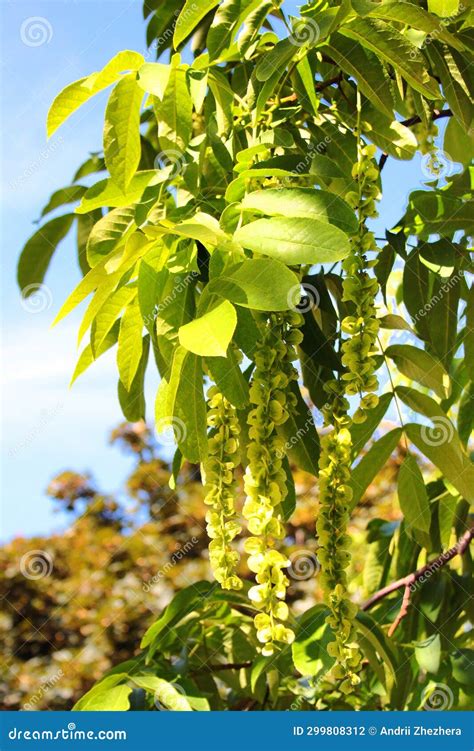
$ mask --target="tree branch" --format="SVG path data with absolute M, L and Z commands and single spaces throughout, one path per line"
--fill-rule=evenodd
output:
M 439 119 L 453 116 L 451 109 L 446 109 L 444 110 L 434 110 L 432 114 L 431 119 L 433 122 Z M 407 127 L 420 123 L 422 120 L 418 114 L 407 119 L 399 122 L 403 125 Z M 383 169 L 388 158 L 388 154 L 383 153 L 380 159 L 379 164 L 379 172 Z
M 206 665 L 201 669 L 191 672 L 192 675 L 201 673 L 206 672 L 216 672 L 224 670 L 239 670 L 239 669 L 251 667 L 253 663 L 250 661 L 246 662 L 240 663 L 230 663 L 212 664 Z
M 467 549 L 471 541 L 474 537 L 474 526 L 466 531 L 452 548 L 442 553 L 435 559 L 414 572 L 392 583 L 381 589 L 369 598 L 360 608 L 365 611 L 369 609 L 388 595 L 404 587 L 404 594 L 400 610 L 394 622 L 389 629 L 389 637 L 393 634 L 396 629 L 403 618 L 407 615 L 411 599 L 411 595 L 416 588 L 418 582 L 422 583 L 428 579 L 457 555 L 462 555 Z

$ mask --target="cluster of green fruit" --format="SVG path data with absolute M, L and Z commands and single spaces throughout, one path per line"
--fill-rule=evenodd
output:
M 208 442 L 208 456 L 204 465 L 204 478 L 206 486 L 206 494 L 204 502 L 212 508 L 206 513 L 207 532 L 210 539 L 209 550 L 210 563 L 215 577 L 224 589 L 240 589 L 243 583 L 236 573 L 239 560 L 238 552 L 232 549 L 232 542 L 242 529 L 237 521 L 234 501 L 235 495 L 235 469 L 240 462 L 239 441 L 240 426 L 235 408 L 222 394 L 215 385 L 208 390 L 208 403 L 207 422 L 211 430 Z
M 376 250 L 374 235 L 367 228 L 367 220 L 377 216 L 376 203 L 380 196 L 378 170 L 374 160 L 375 147 L 359 143 L 358 158 L 352 172 L 357 191 L 350 191 L 345 199 L 357 210 L 359 221 L 358 231 L 352 238 L 351 253 L 344 261 L 343 300 L 351 305 L 351 315 L 344 318 L 341 325 L 341 334 L 349 335 L 341 342 L 342 362 L 346 370 L 338 380 L 332 379 L 324 385 L 329 398 L 323 409 L 326 426 L 331 429 L 322 437 L 319 478 L 321 506 L 317 523 L 318 557 L 322 567 L 321 582 L 330 611 L 327 621 L 334 635 L 334 640 L 328 644 L 328 653 L 337 660 L 331 675 L 337 679 L 342 679 L 341 690 L 349 694 L 360 681 L 357 671 L 361 658 L 356 639 L 354 621 L 357 609 L 348 596 L 346 570 L 350 561 L 350 538 L 346 533 L 353 493 L 350 484 L 352 456 L 351 423 L 365 422 L 368 410 L 376 406 L 378 399 L 375 393 L 379 384 L 374 373 L 376 362 L 373 356 L 379 328 L 374 305 L 379 283 L 369 272 L 376 261 L 368 259 L 367 252 Z M 351 418 L 349 396 L 359 396 L 359 404 Z

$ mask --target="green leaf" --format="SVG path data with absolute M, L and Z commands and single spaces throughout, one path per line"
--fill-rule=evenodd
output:
M 84 277 L 90 270 L 90 266 L 87 260 L 87 243 L 91 232 L 96 223 L 102 218 L 102 212 L 97 208 L 96 210 L 86 214 L 77 216 L 77 255 L 79 266 Z
M 227 269 L 223 276 L 213 280 L 208 284 L 207 289 L 209 293 L 218 294 L 236 304 L 256 310 L 272 311 L 285 310 L 299 302 L 294 295 L 299 289 L 298 277 L 281 262 L 273 259 L 252 259 Z
M 87 190 L 82 199 L 80 204 L 75 210 L 75 214 L 85 214 L 95 209 L 103 207 L 115 208 L 122 207 L 127 207 L 139 201 L 145 189 L 153 178 L 157 176 L 156 170 L 139 171 L 134 175 L 124 192 L 112 179 L 105 179 L 98 182 Z
M 48 203 L 43 209 L 40 216 L 43 217 L 54 210 L 59 207 L 79 200 L 87 190 L 84 186 L 78 185 L 72 185 L 55 191 L 52 195 Z
M 387 684 L 395 682 L 399 673 L 399 666 L 397 663 L 397 654 L 392 644 L 386 637 L 384 633 L 375 620 L 367 612 L 359 611 L 356 616 L 355 624 L 357 629 L 364 638 L 367 639 L 380 657 L 384 667 L 387 678 Z
M 136 297 L 133 302 L 127 306 L 121 320 L 120 330 L 118 341 L 117 362 L 120 379 L 126 390 L 130 390 L 141 360 L 143 342 L 142 338 L 143 322 L 138 302 Z
M 107 334 L 100 347 L 93 352 L 91 344 L 89 344 L 84 348 L 79 357 L 72 377 L 69 385 L 72 386 L 76 379 L 89 368 L 91 364 L 109 349 L 117 343 L 120 325 L 120 321 L 116 321 L 112 328 Z
M 458 431 L 460 438 L 464 445 L 466 445 L 470 439 L 474 426 L 474 382 L 470 381 L 464 391 L 460 402 L 457 422 L 458 426 Z
M 386 2 L 376 5 L 370 13 L 371 18 L 377 17 L 403 24 L 406 26 L 423 31 L 427 34 L 431 41 L 434 39 L 440 39 L 448 43 L 454 48 L 461 51 L 465 48 L 460 40 L 455 35 L 450 33 L 438 20 L 424 10 L 413 3 L 404 1 L 406 2 Z M 460 0 L 440 0 L 447 3 L 457 2 Z M 429 10 L 431 10 L 429 1 L 428 3 Z
M 164 156 L 169 152 L 168 157 L 170 163 L 174 165 L 179 155 L 188 145 L 192 132 L 192 102 L 185 68 L 179 64 L 179 54 L 173 57 L 169 78 L 163 98 L 154 97 L 153 104 L 158 123 L 158 132 L 160 147 Z
M 73 706 L 73 711 L 128 711 L 130 707 L 129 696 L 132 690 L 128 685 L 116 685 L 128 677 L 126 674 L 115 674 L 105 678 L 95 685 L 92 689 L 82 696 L 80 700 Z
M 408 454 L 405 458 L 399 472 L 398 479 L 398 496 L 400 507 L 404 515 L 407 526 L 424 532 L 429 533 L 430 529 L 431 517 L 429 501 L 422 474 L 416 460 L 412 455 Z
M 207 413 L 203 390 L 203 374 L 201 358 L 192 353 L 187 353 L 181 372 L 181 378 L 177 390 L 173 415 L 176 421 L 174 425 L 176 439 L 184 457 L 191 462 L 198 463 L 206 458 L 207 452 Z
M 180 591 L 175 595 L 158 620 L 148 629 L 143 637 L 140 645 L 142 649 L 152 645 L 155 650 L 159 648 L 160 638 L 164 631 L 168 631 L 176 626 L 179 622 L 193 611 L 203 604 L 203 600 L 211 594 L 215 588 L 215 584 L 205 581 L 199 581 Z
M 277 42 L 273 48 L 268 52 L 264 53 L 260 58 L 255 69 L 255 73 L 257 80 L 263 82 L 267 81 L 277 73 L 281 76 L 290 60 L 296 56 L 299 48 L 290 37 Z
M 467 302 L 465 310 L 466 324 L 466 333 L 463 341 L 465 358 L 466 368 L 471 380 L 474 381 L 474 285 L 472 285 L 467 294 Z
M 401 316 L 393 314 L 387 314 L 378 319 L 380 324 L 380 327 L 384 329 L 397 330 L 402 330 L 409 331 L 414 334 L 415 333 L 411 326 L 404 320 Z
M 408 437 L 415 445 L 441 472 L 445 477 L 468 502 L 474 502 L 474 466 L 467 456 L 459 450 L 458 442 L 446 430 L 438 436 L 427 431 L 425 427 L 412 423 L 405 426 L 405 431 Z
M 294 84 L 295 92 L 304 105 L 312 114 L 316 115 L 319 108 L 319 101 L 316 92 L 314 75 L 307 54 L 297 63 L 296 70 L 296 78 Z M 302 85 L 298 85 L 300 79 Z
M 314 676 L 323 666 L 328 659 L 325 647 L 322 641 L 323 634 L 326 629 L 326 618 L 329 614 L 329 610 L 325 605 L 319 604 L 312 607 L 301 616 L 299 623 L 300 628 L 297 631 L 296 636 L 291 648 L 294 666 L 302 676 Z
M 415 645 L 415 657 L 420 669 L 428 673 L 437 674 L 439 670 L 441 659 L 441 641 L 440 634 L 433 634 L 427 639 L 421 642 L 417 642 Z
M 304 217 L 312 218 L 332 224 L 349 234 L 357 231 L 358 223 L 356 215 L 346 202 L 334 194 L 327 191 L 308 188 L 294 188 L 292 189 L 269 189 L 255 191 L 247 194 L 242 201 L 242 208 L 261 212 L 269 216 Z
M 368 487 L 385 464 L 398 444 L 402 433 L 402 428 L 397 428 L 392 430 L 375 442 L 361 460 L 352 470 L 350 485 L 353 491 L 353 496 L 351 504 L 352 509 L 359 503 Z
M 276 216 L 269 219 L 260 219 L 238 229 L 234 235 L 235 240 L 243 246 L 255 252 L 274 257 L 288 264 L 302 264 L 333 263 L 346 257 L 350 251 L 350 245 L 346 234 L 336 227 L 312 218 L 288 218 Z
M 394 119 L 386 117 L 385 113 L 380 111 L 370 102 L 364 102 L 362 109 L 362 119 L 370 125 L 369 137 L 381 150 L 397 159 L 404 160 L 411 160 L 414 156 L 417 149 L 417 139 L 410 129 Z
M 462 77 L 462 73 L 458 68 L 456 63 L 448 47 L 433 41 L 427 49 L 428 55 L 436 72 L 440 79 L 444 95 L 453 113 L 466 131 L 469 132 L 471 128 L 473 115 L 473 107 L 472 102 Z
M 229 345 L 237 324 L 237 316 L 234 306 L 225 299 L 202 316 L 179 328 L 179 342 L 185 349 L 198 355 L 214 357 L 225 357 Z
M 457 15 L 459 11 L 460 0 L 428 0 L 428 10 L 433 13 L 443 18 L 448 18 L 453 17 Z
M 226 77 L 220 72 L 218 68 L 214 68 L 210 74 L 208 80 L 209 86 L 215 101 L 215 107 L 217 126 L 217 135 L 226 136 L 231 130 L 233 123 L 233 107 L 234 93 L 232 88 L 228 82 Z
M 443 150 L 453 161 L 461 163 L 465 168 L 470 165 L 474 156 L 474 133 L 468 133 L 457 119 L 453 117 L 449 119 L 444 135 Z
M 23 249 L 19 259 L 17 273 L 17 280 L 23 296 L 27 297 L 36 291 L 43 281 L 53 255 L 58 245 L 70 230 L 74 217 L 72 213 L 51 220 L 45 224 L 30 237 Z
M 156 428 L 158 433 L 170 425 L 173 429 L 176 441 L 184 457 L 195 464 L 201 461 L 207 456 L 207 414 L 203 391 L 203 381 L 202 358 L 188 351 L 182 345 L 175 348 L 169 379 L 162 379 L 157 394 L 155 409 Z
M 131 679 L 137 686 L 154 695 L 154 700 L 167 709 L 173 711 L 192 711 L 192 708 L 187 698 L 171 683 L 163 679 L 153 675 L 132 675 Z
M 392 122 L 394 105 L 390 87 L 385 85 L 386 77 L 384 69 L 376 55 L 367 50 L 361 45 L 353 43 L 339 33 L 333 33 L 327 46 L 328 54 L 344 72 L 355 79 L 361 92 L 373 103 L 375 107 L 386 115 Z
M 145 375 L 149 354 L 150 336 L 145 336 L 143 340 L 141 356 L 135 376 L 128 390 L 119 379 L 118 392 L 119 402 L 123 413 L 126 419 L 131 422 L 135 422 L 146 419 L 145 409 L 144 386 Z
M 100 308 L 95 317 L 95 329 L 91 338 L 91 344 L 94 352 L 100 348 L 105 338 L 124 309 L 132 300 L 136 295 L 136 288 L 127 286 L 123 286 L 110 294 Z
M 293 381 L 290 388 L 296 399 L 296 405 L 285 423 L 278 427 L 278 431 L 285 440 L 285 449 L 292 461 L 296 463 L 299 468 L 316 476 L 318 475 L 318 465 L 320 450 L 319 437 L 316 430 L 311 412 L 303 398 L 298 384 Z
M 393 394 L 389 392 L 381 396 L 377 405 L 368 412 L 366 421 L 362 423 L 353 423 L 350 429 L 352 441 L 351 449 L 353 458 L 356 458 L 373 435 L 377 427 L 383 418 L 391 402 Z
M 136 70 L 145 62 L 142 55 L 133 51 L 122 51 L 112 58 L 103 69 L 66 86 L 54 100 L 48 113 L 47 120 L 47 133 L 49 138 L 64 121 L 85 102 L 94 95 L 106 88 L 120 78 L 124 71 L 131 70 Z
M 171 69 L 170 65 L 161 63 L 146 63 L 139 68 L 137 84 L 146 92 L 152 94 L 160 99 L 164 97 L 170 74 Z
M 219 389 L 223 394 L 236 408 L 241 409 L 245 408 L 249 402 L 249 387 L 247 382 L 239 367 L 234 351 L 230 348 L 227 353 L 227 357 L 207 357 L 206 361 L 212 377 Z
M 340 33 L 358 42 L 394 67 L 411 86 L 429 99 L 433 99 L 440 95 L 437 85 L 430 78 L 427 71 L 423 55 L 402 33 L 390 25 L 378 19 L 364 18 L 358 18 L 340 27 Z
M 429 272 L 427 266 L 422 262 L 419 248 L 414 248 L 410 254 L 404 266 L 403 275 L 403 301 L 415 324 L 417 330 L 424 339 L 428 339 L 428 328 L 426 318 L 426 313 L 429 297 Z
M 223 0 L 219 5 L 211 25 L 207 34 L 207 46 L 211 61 L 217 58 L 223 50 L 230 45 L 235 35 L 247 16 L 260 5 L 261 0 Z
M 436 395 L 441 399 L 448 398 L 451 390 L 449 376 L 442 364 L 427 352 L 411 345 L 391 345 L 385 351 L 385 355 L 394 361 L 401 373 L 407 377 L 416 381 L 426 387 L 433 390 Z
M 134 209 L 130 207 L 126 208 L 118 208 L 114 209 L 101 218 L 94 226 L 89 235 L 86 248 L 87 261 L 91 267 L 95 266 L 114 249 L 118 247 L 125 239 L 134 225 Z
M 457 270 L 448 278 L 442 278 L 436 275 L 432 290 L 432 304 L 426 321 L 429 334 L 430 348 L 443 364 L 448 371 L 457 348 L 458 308 L 461 286 L 461 278 Z
M 175 49 L 195 30 L 199 23 L 215 6 L 219 4 L 219 0 L 186 0 L 186 1 L 176 21 L 173 37 L 173 45 Z
M 285 483 L 286 489 L 286 494 L 281 503 L 281 509 L 283 521 L 288 521 L 294 512 L 296 507 L 296 495 L 295 484 L 290 464 L 287 456 L 284 456 L 282 463 L 282 468 L 286 475 Z
M 144 91 L 137 85 L 136 72 L 123 77 L 115 87 L 110 96 L 106 110 L 104 130 L 104 150 L 105 162 L 113 181 L 125 192 L 139 165 L 141 152 L 140 131 L 140 109 Z

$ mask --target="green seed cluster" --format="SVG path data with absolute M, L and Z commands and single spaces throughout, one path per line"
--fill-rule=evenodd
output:
M 215 385 L 208 390 L 208 406 L 207 421 L 211 431 L 208 441 L 208 457 L 204 465 L 206 492 L 204 502 L 211 507 L 206 516 L 208 537 L 212 539 L 209 545 L 210 563 L 216 579 L 224 589 L 240 589 L 243 585 L 236 573 L 240 555 L 232 547 L 232 542 L 242 529 L 237 521 L 234 502 L 235 492 L 235 468 L 240 463 L 239 448 L 239 424 L 235 408 L 222 394 Z
M 284 599 L 289 582 L 284 572 L 291 562 L 276 548 L 284 536 L 284 529 L 281 504 L 286 495 L 286 475 L 282 465 L 285 449 L 285 442 L 276 429 L 285 422 L 296 405 L 296 397 L 290 390 L 292 382 L 299 378 L 293 362 L 297 357 L 295 347 L 303 338 L 298 328 L 303 322 L 301 314 L 291 311 L 282 313 L 273 313 L 267 317 L 263 336 L 256 349 L 255 358 L 255 367 L 250 390 L 251 409 L 248 418 L 249 429 L 248 462 L 245 479 L 245 489 L 247 496 L 243 509 L 251 536 L 245 541 L 245 550 L 249 555 L 248 566 L 256 575 L 257 584 L 249 590 L 249 597 L 261 612 L 255 618 L 258 640 L 263 644 L 262 655 L 272 655 L 277 647 L 276 642 L 291 644 L 294 638 L 294 632 L 283 624 L 290 614 Z
M 319 475 L 321 507 L 317 523 L 319 547 L 318 556 L 322 567 L 321 582 L 331 613 L 327 620 L 334 634 L 334 641 L 328 644 L 327 652 L 337 660 L 331 674 L 337 679 L 343 679 L 339 689 L 348 694 L 361 682 L 358 673 L 361 657 L 356 641 L 354 622 L 357 608 L 349 599 L 347 588 L 347 570 L 350 560 L 349 548 L 351 541 L 346 531 L 350 515 L 352 492 L 350 485 L 351 451 L 352 445 L 350 429 L 351 422 L 365 422 L 367 411 L 377 405 L 378 399 L 375 393 L 379 384 L 374 374 L 375 362 L 373 356 L 379 325 L 376 318 L 375 299 L 378 289 L 377 281 L 368 271 L 375 264 L 367 259 L 367 252 L 376 249 L 373 234 L 366 228 L 366 220 L 377 215 L 375 201 L 379 198 L 378 171 L 374 161 L 375 147 L 360 144 L 358 160 L 353 169 L 353 176 L 359 191 L 350 193 L 345 197 L 358 212 L 360 229 L 352 239 L 352 251 L 344 263 L 343 300 L 354 304 L 354 314 L 342 319 L 341 332 L 350 336 L 342 341 L 342 362 L 347 371 L 338 380 L 334 379 L 324 385 L 329 399 L 323 410 L 326 425 L 333 428 L 321 439 L 320 471 Z M 351 420 L 348 413 L 350 405 L 346 396 L 360 395 L 360 404 Z
M 352 239 L 352 251 L 343 263 L 343 269 L 346 273 L 343 282 L 343 300 L 353 303 L 355 309 L 353 315 L 345 317 L 341 324 L 341 332 L 350 336 L 342 342 L 342 362 L 348 371 L 342 375 L 347 395 L 360 395 L 360 405 L 353 417 L 353 422 L 364 422 L 366 418 L 366 411 L 376 406 L 378 399 L 374 392 L 378 389 L 378 382 L 374 373 L 375 361 L 372 356 L 379 329 L 379 323 L 376 316 L 375 299 L 378 289 L 377 279 L 369 273 L 370 268 L 375 265 L 376 261 L 368 261 L 367 251 L 376 250 L 375 240 L 372 232 L 367 229 L 366 220 L 377 216 L 376 201 L 380 196 L 378 181 L 379 172 L 374 161 L 375 146 L 361 146 L 359 150 L 359 158 L 353 168 L 352 174 L 359 187 L 356 207 L 359 218 L 359 231 Z

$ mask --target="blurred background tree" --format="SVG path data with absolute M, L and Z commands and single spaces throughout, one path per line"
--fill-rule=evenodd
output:
M 110 443 L 131 455 L 135 464 L 116 497 L 100 491 L 91 475 L 69 470 L 63 471 L 51 480 L 46 492 L 60 513 L 72 519 L 66 532 L 48 537 L 17 538 L 0 549 L 2 613 L 0 621 L 0 652 L 3 665 L 0 683 L 0 701 L 2 709 L 69 709 L 109 668 L 138 654 L 141 636 L 177 591 L 199 580 L 210 578 L 204 517 L 205 510 L 198 466 L 185 464 L 175 485 L 172 478 L 172 468 L 144 422 L 121 424 L 111 432 Z M 360 602 L 381 584 L 384 553 L 388 553 L 382 530 L 400 524 L 393 502 L 398 469 L 403 458 L 404 448 L 399 446 L 366 495 L 366 503 L 356 509 L 350 530 L 354 543 L 353 569 L 350 578 L 355 598 Z M 289 599 L 300 613 L 323 598 L 319 587 L 314 522 L 318 501 L 317 485 L 311 476 L 298 470 L 294 476 L 298 503 L 284 544 L 291 561 Z M 243 563 L 241 575 L 251 578 Z M 365 539 L 370 545 L 360 546 Z

